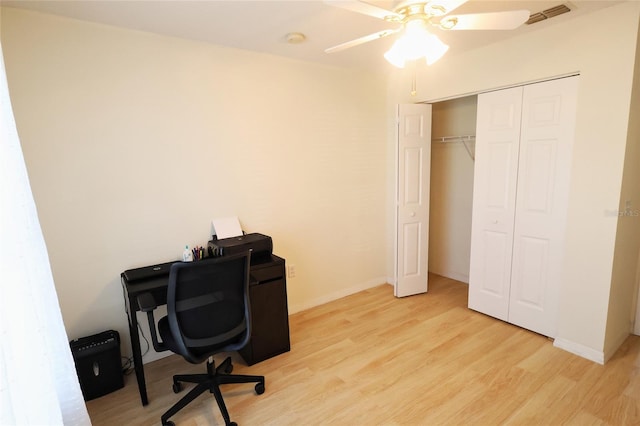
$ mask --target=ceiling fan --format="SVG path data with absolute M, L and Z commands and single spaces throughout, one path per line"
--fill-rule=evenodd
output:
M 452 11 L 469 0 L 415 0 L 401 1 L 392 11 L 358 0 L 323 0 L 326 4 L 381 19 L 391 23 L 401 24 L 398 28 L 381 31 L 325 49 L 325 53 L 333 53 L 397 33 L 403 33 L 384 56 L 389 62 L 398 67 L 402 68 L 407 60 L 415 60 L 424 57 L 429 65 L 435 62 L 445 54 L 449 47 L 445 44 L 434 34 L 428 31 L 429 27 L 446 30 L 510 30 L 518 27 L 528 20 L 531 13 L 527 10 L 519 10 L 459 15 L 447 15 Z

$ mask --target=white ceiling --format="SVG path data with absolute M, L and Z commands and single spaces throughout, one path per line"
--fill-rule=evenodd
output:
M 0 0 L 2 6 L 17 7 L 125 28 L 184 38 L 326 64 L 352 68 L 386 71 L 392 67 L 381 57 L 395 39 L 394 35 L 339 52 L 326 54 L 323 49 L 372 33 L 398 26 L 375 18 L 327 5 L 320 0 L 257 1 L 179 0 L 53 0 Z M 551 25 L 556 25 L 580 15 L 619 3 L 615 1 L 574 0 L 570 1 L 524 0 L 511 1 L 485 0 L 472 0 L 455 10 L 456 14 L 528 9 L 532 14 L 563 3 L 572 8 L 571 12 L 531 26 L 524 25 L 516 30 L 506 31 L 446 31 L 434 29 L 435 33 L 450 46 L 449 55 L 464 51 Z M 300 32 L 306 35 L 306 42 L 299 44 L 288 44 L 284 36 L 290 32 Z M 371 4 L 393 10 L 394 1 L 379 1 L 371 0 Z

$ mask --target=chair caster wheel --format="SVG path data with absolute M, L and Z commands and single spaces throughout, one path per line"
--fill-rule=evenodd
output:
M 226 426 L 237 426 L 237 423 L 235 422 L 231 422 Z
M 172 421 L 167 421 L 163 423 L 163 426 L 175 426 L 175 423 Z
M 259 395 L 264 393 L 265 391 L 265 387 L 264 383 L 257 383 L 255 386 L 255 393 Z
M 181 383 L 177 382 L 174 382 L 172 388 L 174 393 L 178 393 L 182 390 L 182 386 Z
M 227 374 L 231 374 L 233 371 L 233 366 L 234 365 L 230 364 L 224 369 L 224 373 Z

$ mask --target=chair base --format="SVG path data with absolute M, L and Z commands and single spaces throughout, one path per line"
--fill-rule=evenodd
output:
M 215 398 L 225 422 L 226 426 L 232 426 L 236 425 L 230 418 L 220 390 L 220 385 L 235 383 L 256 383 L 255 387 L 255 391 L 258 395 L 264 393 L 265 389 L 265 380 L 264 376 L 243 375 L 231 375 L 233 368 L 230 357 L 228 357 L 216 368 L 212 357 L 207 362 L 207 374 L 177 375 L 173 376 L 173 389 L 175 393 L 181 392 L 181 382 L 194 383 L 197 385 L 161 416 L 161 421 L 163 426 L 173 426 L 174 422 L 167 420 L 207 390 L 213 394 Z

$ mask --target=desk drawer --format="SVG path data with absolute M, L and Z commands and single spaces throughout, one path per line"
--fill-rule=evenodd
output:
M 285 272 L 284 263 L 277 263 L 269 266 L 257 268 L 251 268 L 250 275 L 250 281 L 251 285 L 255 285 L 270 282 L 284 278 Z

